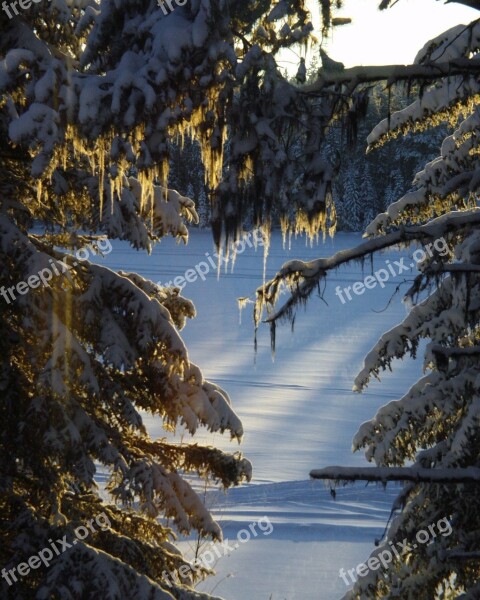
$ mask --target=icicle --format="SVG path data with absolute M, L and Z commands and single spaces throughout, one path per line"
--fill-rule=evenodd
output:
M 250 298 L 246 297 L 242 297 L 237 299 L 238 306 L 239 310 L 239 325 L 243 324 L 242 323 L 242 315 L 243 311 L 246 307 L 248 304 L 252 304 L 253 302 Z
M 41 203 L 42 193 L 42 181 L 43 180 L 39 179 L 37 181 L 37 202 L 40 203 Z

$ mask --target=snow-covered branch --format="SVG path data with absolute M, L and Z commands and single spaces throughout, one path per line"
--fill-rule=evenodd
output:
M 449 468 L 433 469 L 413 467 L 348 467 L 334 466 L 321 469 L 312 470 L 309 476 L 313 479 L 344 481 L 368 481 L 372 482 L 376 481 L 380 482 L 395 481 L 407 481 L 427 483 L 457 483 L 476 482 L 480 481 L 480 468 L 473 467 L 465 468 Z
M 333 85 L 346 84 L 349 89 L 353 89 L 359 84 L 386 81 L 391 84 L 402 81 L 434 81 L 440 78 L 461 75 L 476 75 L 480 73 L 480 59 L 457 58 L 459 59 L 446 62 L 438 62 L 431 64 L 357 66 L 339 71 L 329 71 L 321 70 L 317 81 L 301 88 L 302 94 L 313 95 L 324 92 L 325 88 Z
M 388 234 L 370 239 L 353 248 L 340 251 L 328 258 L 321 258 L 307 262 L 293 260 L 285 263 L 275 277 L 257 290 L 257 323 L 260 318 L 261 308 L 265 303 L 271 310 L 278 299 L 282 284 L 286 284 L 291 292 L 290 298 L 277 310 L 268 315 L 266 322 L 272 323 L 284 317 L 288 316 L 295 305 L 305 300 L 320 280 L 326 276 L 328 272 L 348 262 L 361 260 L 374 253 L 399 244 L 415 241 L 423 242 L 440 238 L 450 232 L 480 224 L 480 211 L 475 209 L 471 211 L 449 213 L 432 220 L 428 223 L 420 226 L 402 227 L 395 231 Z M 462 270 L 466 270 L 466 265 L 461 265 Z

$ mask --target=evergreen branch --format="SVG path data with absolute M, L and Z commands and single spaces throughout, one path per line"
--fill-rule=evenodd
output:
M 299 88 L 299 92 L 308 95 L 313 95 L 324 92 L 326 87 L 343 84 L 355 87 L 361 84 L 382 81 L 387 81 L 388 85 L 401 81 L 410 81 L 414 80 L 425 81 L 434 81 L 440 78 L 458 75 L 478 75 L 480 71 L 480 58 L 459 58 L 452 61 L 426 64 L 398 65 L 382 65 L 358 66 L 338 71 L 320 71 L 318 80 L 313 83 Z
M 480 211 L 476 209 L 469 211 L 452 213 L 448 213 L 420 226 L 402 227 L 395 231 L 379 237 L 373 238 L 351 249 L 339 251 L 331 257 L 318 259 L 307 262 L 293 260 L 285 263 L 275 277 L 257 290 L 257 298 L 271 307 L 275 304 L 281 282 L 288 282 L 291 292 L 291 297 L 274 313 L 268 316 L 266 321 L 271 323 L 287 315 L 297 303 L 306 299 L 320 279 L 324 278 L 328 272 L 354 260 L 361 260 L 374 253 L 401 244 L 416 241 L 420 242 L 437 239 L 448 232 L 480 224 Z M 457 270 L 457 265 L 449 265 L 444 270 Z M 467 265 L 458 265 L 458 271 L 467 270 Z M 475 264 L 470 270 L 475 271 L 479 270 Z

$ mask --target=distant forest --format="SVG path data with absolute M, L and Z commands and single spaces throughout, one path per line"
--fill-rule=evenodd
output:
M 389 109 L 391 113 L 409 104 L 402 89 L 393 89 L 389 92 L 383 85 L 376 85 L 370 90 L 366 117 L 359 122 L 356 141 L 353 145 L 347 141 L 346 128 L 341 124 L 333 125 L 327 136 L 327 145 L 319 150 L 324 156 L 336 157 L 339 161 L 339 171 L 333 188 L 338 220 L 337 231 L 362 231 L 375 216 L 393 202 L 401 197 L 409 187 L 415 175 L 427 162 L 435 157 L 446 134 L 445 126 L 414 134 L 410 133 L 398 143 L 388 144 L 366 155 L 366 137 L 381 119 L 388 117 Z M 199 227 L 208 227 L 210 223 L 210 208 L 199 146 L 187 138 L 183 144 L 172 144 L 169 185 L 195 201 L 200 220 Z M 302 152 L 301 143 L 298 143 L 298 153 Z M 315 79 L 311 69 L 309 79 Z

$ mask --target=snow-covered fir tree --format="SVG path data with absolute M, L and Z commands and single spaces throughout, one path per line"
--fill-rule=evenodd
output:
M 354 231 L 360 231 L 364 223 L 364 195 L 362 192 L 363 176 L 364 168 L 363 163 L 357 159 L 348 164 L 344 178 L 342 181 L 342 191 L 341 204 L 344 214 L 348 216 L 348 223 L 350 228 Z
M 205 180 L 205 170 L 202 163 L 201 150 L 198 142 L 193 141 L 190 136 L 186 136 L 181 142 L 173 143 L 169 144 L 169 168 L 168 185 L 194 201 L 196 210 L 199 217 L 199 225 L 203 227 L 209 222 L 210 212 L 210 208 L 207 201 L 201 208 L 200 201 L 207 198 L 207 184 Z M 205 211 L 209 213 L 205 219 Z
M 363 167 L 362 183 L 361 188 L 362 193 L 365 200 L 364 206 L 362 230 L 366 224 L 370 223 L 379 211 L 379 209 L 382 203 L 381 193 L 378 192 L 378 187 L 374 185 L 375 180 L 376 180 L 374 168 L 371 164 L 364 164 Z
M 434 158 L 438 147 L 447 132 L 445 127 L 430 128 L 415 135 L 407 135 L 400 144 L 384 146 L 379 152 L 372 152 L 365 156 L 365 143 L 369 133 L 387 110 L 400 110 L 408 105 L 403 87 L 396 87 L 386 92 L 384 83 L 378 83 L 368 90 L 368 105 L 365 117 L 356 125 L 357 131 L 349 143 L 344 126 L 331 127 L 327 132 L 324 152 L 327 157 L 337 152 L 341 158 L 338 174 L 333 184 L 333 190 L 338 220 L 337 231 L 360 231 L 371 221 L 376 214 L 385 210 L 387 206 L 402 194 L 406 187 L 410 187 L 413 176 L 424 163 Z M 358 217 L 358 207 L 352 211 L 351 196 L 362 208 L 363 217 L 360 223 Z M 345 186 L 350 187 L 350 194 L 345 194 Z M 356 182 L 354 191 L 350 182 Z
M 387 180 L 388 182 L 387 186 L 385 190 L 385 199 L 388 206 L 401 196 L 404 189 L 401 171 L 397 162 L 393 167 Z
M 197 205 L 197 209 L 199 221 L 199 227 L 205 228 L 209 226 L 210 222 L 210 205 L 204 188 L 202 187 L 199 193 Z
M 222 532 L 188 482 L 189 473 L 215 480 L 228 487 L 251 477 L 251 465 L 244 457 L 209 447 L 151 439 L 142 422 L 141 411 L 159 416 L 172 433 L 179 424 L 193 435 L 201 425 L 240 440 L 243 431 L 226 392 L 207 380 L 191 361 L 179 333 L 195 307 L 174 288 L 163 289 L 133 273 L 117 272 L 60 251 L 108 247 L 101 234 L 147 251 L 166 234 L 188 240 L 188 223 L 199 220 L 193 200 L 168 187 L 173 144 L 181 145 L 190 136 L 198 146 L 212 203 L 212 227 L 217 245 L 239 236 L 246 219 L 268 232 L 275 216 L 286 232 L 334 232 L 336 220 L 332 189 L 340 164 L 322 152 L 330 123 L 343 120 L 350 139 L 367 110 L 365 85 L 379 80 L 421 82 L 417 102 L 377 127 L 370 139 L 372 148 L 407 130 L 432 126 L 447 118 L 458 130 L 443 143 L 441 156 L 419 173 L 414 190 L 395 203 L 367 229 L 372 238 L 361 249 L 313 264 L 290 263 L 259 295 L 257 321 L 265 304 L 273 309 L 282 281 L 292 286 L 293 299 L 270 318 L 273 322 L 305 300 L 331 267 L 400 242 L 431 241 L 443 236 L 449 242 L 449 256 L 434 254 L 424 266 L 408 297 L 429 293 L 402 324 L 379 342 L 357 382 L 359 388 L 394 359 L 416 350 L 420 338 L 430 337 L 425 363 L 430 372 L 399 401 L 362 428 L 356 441 L 381 468 L 410 461 L 450 478 L 478 462 L 476 383 L 478 353 L 476 195 L 478 188 L 478 24 L 454 28 L 420 53 L 414 66 L 343 69 L 324 60 L 315 80 L 304 84 L 288 81 L 277 67 L 276 57 L 285 46 L 310 44 L 312 25 L 304 0 L 261 0 L 255 3 L 191 0 L 165 16 L 155 0 L 56 0 L 33 4 L 12 18 L 0 11 L 0 207 L 0 330 L 1 338 L 0 395 L 2 415 L 0 460 L 2 565 L 13 567 L 54 540 L 73 536 L 75 528 L 105 512 L 112 527 L 97 532 L 12 586 L 2 577 L 1 592 L 4 598 L 202 598 L 191 589 L 192 572 L 172 543 L 172 533 L 158 518 L 167 517 L 181 533 L 196 530 L 217 540 Z M 397 505 L 404 509 L 388 532 L 390 542 L 409 535 L 448 511 L 455 532 L 437 545 L 358 583 L 356 597 L 419 596 L 451 583 L 474 594 L 478 575 L 478 506 L 476 488 L 423 483 L 407 487 Z M 111 501 L 101 501 L 94 479 L 98 464 L 108 471 Z M 5 291 L 39 273 L 56 271 L 48 285 Z M 320 1 L 325 32 L 332 22 L 331 3 Z
M 196 310 L 175 288 L 164 289 L 131 272 L 116 273 L 83 257 L 80 262 L 72 253 L 89 247 L 91 252 L 107 250 L 112 240 L 125 240 L 138 250 L 147 251 L 166 234 L 188 241 L 188 223 L 199 220 L 193 200 L 167 187 L 172 144 L 191 136 L 199 146 L 208 186 L 214 191 L 215 238 L 238 235 L 246 210 L 268 229 L 273 201 L 284 177 L 294 178 L 281 137 L 293 120 L 308 119 L 297 88 L 282 78 L 274 59 L 281 48 L 308 42 L 313 28 L 303 0 L 231 4 L 222 0 L 191 0 L 165 16 L 155 0 L 56 0 L 34 4 L 10 15 L 0 10 L 0 331 L 1 345 L 0 382 L 1 429 L 0 440 L 1 565 L 7 573 L 54 540 L 73 537 L 75 528 L 105 513 L 111 526 L 95 533 L 13 583 L 6 575 L 0 581 L 1 598 L 182 599 L 204 597 L 192 591 L 193 572 L 172 543 L 173 533 L 159 518 L 165 518 L 182 534 L 193 530 L 217 540 L 222 532 L 187 480 L 191 474 L 231 486 L 251 477 L 251 464 L 237 452 L 229 454 L 212 447 L 149 438 L 140 413 L 157 415 L 171 433 L 180 425 L 193 435 L 202 426 L 240 440 L 244 431 L 226 392 L 204 378 L 200 369 L 191 362 L 179 332 Z M 309 185 L 283 226 L 315 229 L 326 225 L 332 168 L 317 159 L 321 136 L 311 134 L 302 176 Z M 94 478 L 99 464 L 109 475 L 110 501 L 101 501 Z M 232 133 L 229 169 L 224 165 L 224 144 L 228 127 Z M 41 272 L 47 285 L 38 285 Z
M 412 188 L 406 190 L 365 228 L 369 239 L 356 248 L 307 263 L 292 261 L 285 264 L 275 277 L 259 290 L 255 314 L 258 324 L 266 306 L 274 340 L 275 325 L 281 318 L 294 318 L 296 306 L 303 305 L 313 291 L 321 289 L 330 271 L 350 261 L 359 261 L 399 243 L 413 247 L 431 245 L 405 298 L 410 309 L 404 321 L 384 334 L 365 359 L 364 367 L 355 380 L 355 389 L 362 392 L 371 378 L 394 366 L 395 359 L 415 358 L 420 342 L 427 341 L 423 359 L 425 375 L 400 397 L 381 408 L 372 420 L 362 425 L 354 439 L 354 449 L 366 449 L 366 457 L 376 465 L 365 469 L 329 467 L 312 471 L 312 476 L 320 479 L 383 481 L 398 479 L 406 481 L 393 507 L 394 516 L 383 539 L 371 555 L 372 563 L 344 598 L 359 600 L 389 598 L 431 600 L 437 598 L 479 599 L 480 595 L 480 404 L 480 249 L 478 199 L 480 191 L 480 103 L 480 19 L 468 24 L 456 25 L 427 44 L 417 55 L 413 65 L 360 67 L 325 73 L 307 88 L 313 95 L 333 86 L 340 94 L 379 80 L 418 85 L 415 100 L 377 125 L 368 138 L 369 149 L 379 152 L 383 145 L 411 132 L 426 131 L 442 123 L 450 128 L 435 159 L 426 163 L 416 176 Z M 447 536 L 436 535 L 431 543 L 418 543 L 417 532 L 427 531 L 442 519 L 448 520 L 452 532 Z M 378 557 L 388 550 L 393 559 L 383 567 Z M 480 10 L 480 1 L 461 0 L 464 4 Z M 399 557 L 392 552 L 392 548 L 407 548 Z M 395 3 L 391 0 L 383 0 L 381 9 Z M 287 300 L 279 295 L 285 288 L 290 292 Z M 390 189 L 398 192 L 397 182 L 391 180 Z

